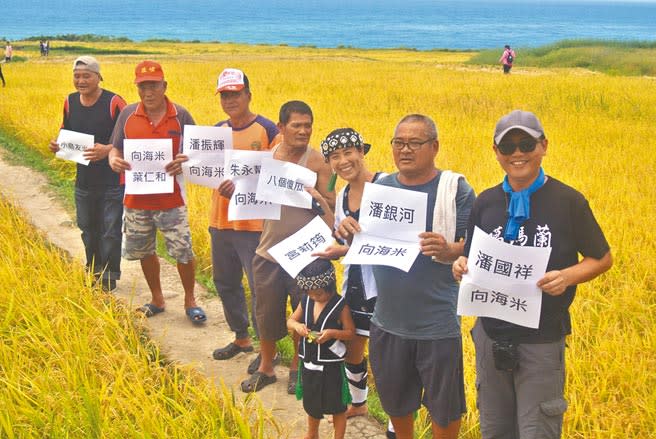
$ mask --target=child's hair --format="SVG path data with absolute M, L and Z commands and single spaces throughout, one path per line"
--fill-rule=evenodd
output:
M 306 291 L 319 289 L 323 289 L 333 294 L 337 293 L 335 271 L 333 264 L 328 260 L 319 258 L 315 260 L 308 265 L 297 275 L 296 280 L 297 285 L 302 291 Z

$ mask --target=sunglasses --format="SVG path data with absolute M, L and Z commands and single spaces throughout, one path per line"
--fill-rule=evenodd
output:
M 514 153 L 517 148 L 523 153 L 528 153 L 534 151 L 537 145 L 541 140 L 531 138 L 522 139 L 519 143 L 507 142 L 500 142 L 497 146 L 498 151 L 503 155 L 510 155 Z

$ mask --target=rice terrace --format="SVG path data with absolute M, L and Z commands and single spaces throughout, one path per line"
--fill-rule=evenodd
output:
M 656 260 L 656 159 L 653 152 L 656 111 L 656 44 L 597 41 L 568 41 L 525 51 L 510 75 L 500 74 L 498 51 L 424 51 L 397 49 L 322 48 L 163 41 L 132 42 L 92 37 L 81 41 L 52 40 L 51 55 L 40 58 L 37 41 L 13 41 L 15 60 L 2 66 L 8 85 L 0 90 L 0 140 L 4 160 L 26 165 L 45 174 L 58 198 L 71 209 L 75 165 L 54 159 L 47 146 L 60 127 L 63 98 L 71 92 L 71 63 L 80 54 L 91 54 L 101 61 L 104 81 L 100 85 L 121 95 L 130 103 L 138 100 L 133 75 L 135 65 L 146 58 L 160 62 L 167 76 L 169 97 L 189 110 L 199 125 L 212 125 L 225 118 L 215 92 L 217 75 L 226 67 L 242 68 L 250 77 L 254 112 L 275 120 L 282 103 L 295 98 L 306 101 L 314 111 L 313 147 L 332 129 L 349 126 L 358 130 L 373 147 L 366 158 L 369 169 L 391 172 L 395 169 L 389 144 L 396 122 L 407 113 L 423 113 L 435 118 L 439 133 L 438 167 L 463 173 L 477 193 L 500 182 L 503 176 L 492 151 L 494 123 L 500 116 L 518 108 L 535 112 L 544 125 L 550 143 L 544 171 L 585 193 L 611 246 L 615 264 L 609 272 L 579 288 L 572 307 L 573 335 L 568 338 L 566 396 L 569 406 L 565 416 L 563 438 L 656 438 L 656 279 L 652 265 Z M 47 437 L 194 437 L 286 437 L 285 420 L 260 407 L 255 396 L 242 403 L 228 386 L 213 385 L 212 378 L 163 356 L 125 303 L 88 286 L 82 265 L 46 241 L 25 218 L 6 193 L 0 201 L 0 338 L 0 438 Z M 210 190 L 187 184 L 188 205 L 199 281 L 211 285 L 211 262 L 208 226 Z M 467 408 L 459 437 L 470 439 L 480 438 L 476 401 L 474 351 L 469 333 L 474 318 L 462 318 Z M 415 422 L 425 438 L 431 435 L 423 408 Z M 386 423 L 383 412 L 374 409 L 372 413 Z

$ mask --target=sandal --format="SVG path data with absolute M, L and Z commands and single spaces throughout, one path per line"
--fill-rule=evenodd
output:
M 165 308 L 161 308 L 151 303 L 147 303 L 137 309 L 136 311 L 142 313 L 148 318 L 155 316 L 157 314 L 163 313 L 165 310 Z
M 287 393 L 292 395 L 296 393 L 296 388 L 298 376 L 298 370 L 290 370 L 289 373 L 288 378 L 287 389 Z
M 190 307 L 185 310 L 186 315 L 193 324 L 201 324 L 206 322 L 207 318 L 205 313 L 201 307 Z
M 216 360 L 227 360 L 242 352 L 246 353 L 251 352 L 254 350 L 252 345 L 242 347 L 232 342 L 223 348 L 219 348 L 213 351 L 213 358 Z
M 256 371 L 259 369 L 261 362 L 261 354 L 258 353 L 258 354 L 255 359 L 250 362 L 247 369 L 247 373 L 251 375 Z M 273 360 L 273 366 L 280 364 L 281 360 L 279 353 L 276 353 Z
M 261 372 L 257 371 L 246 380 L 241 383 L 241 390 L 246 393 L 255 392 L 259 391 L 267 385 L 275 383 L 277 379 L 275 375 L 269 376 Z

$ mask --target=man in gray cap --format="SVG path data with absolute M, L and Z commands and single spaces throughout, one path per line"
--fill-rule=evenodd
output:
M 102 79 L 99 62 L 93 56 L 80 56 L 73 62 L 73 84 L 77 91 L 69 95 L 64 102 L 63 120 L 61 128 L 94 136 L 94 146 L 84 151 L 84 157 L 90 161 L 88 166 L 77 164 L 75 192 L 77 223 L 82 232 L 82 239 L 85 248 L 87 268 L 101 284 L 104 290 L 110 291 L 116 289 L 116 280 L 120 278 L 123 202 L 124 187 L 119 183 L 119 175 L 113 172 L 109 166 L 108 155 L 111 149 L 110 138 L 116 121 L 121 110 L 125 107 L 126 103 L 119 95 L 101 88 L 99 84 Z M 54 154 L 59 150 L 59 146 L 54 139 L 48 146 Z
M 541 166 L 548 144 L 542 125 L 533 113 L 516 110 L 501 118 L 496 125 L 493 149 L 499 163 L 506 174 L 502 183 L 481 193 L 476 200 L 470 217 L 467 236 L 472 237 L 475 226 L 496 238 L 516 246 L 550 247 L 551 251 L 546 274 L 536 285 L 543 291 L 539 327 L 535 329 L 488 317 L 479 317 L 472 331 L 476 352 L 477 384 L 481 431 L 484 439 L 498 438 L 523 439 L 560 437 L 563 417 L 568 405 L 564 398 L 564 361 L 565 337 L 572 332 L 568 309 L 574 298 L 577 285 L 592 279 L 611 268 L 612 260 L 608 243 L 586 200 L 582 194 L 551 176 L 546 176 Z M 467 257 L 472 243 L 467 240 L 464 255 L 453 264 L 453 274 L 457 281 L 467 272 Z

